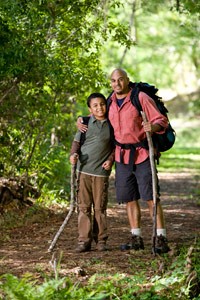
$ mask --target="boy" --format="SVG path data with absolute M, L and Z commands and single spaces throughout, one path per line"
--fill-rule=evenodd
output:
M 78 202 L 79 211 L 78 220 L 78 244 L 76 250 L 77 253 L 89 251 L 91 247 L 92 240 L 94 239 L 97 245 L 97 250 L 102 251 L 106 251 L 106 242 L 108 237 L 107 230 L 107 222 L 106 213 L 108 198 L 108 181 L 114 159 L 114 147 L 112 141 L 112 129 L 106 117 L 106 100 L 105 96 L 99 93 L 93 93 L 87 98 L 87 103 L 91 116 L 88 125 L 88 129 L 85 135 L 85 141 L 81 146 L 81 133 L 79 130 L 76 134 L 72 145 L 70 159 L 71 164 L 77 164 L 77 169 L 79 173 Z M 92 223 L 92 205 L 94 212 L 94 219 Z

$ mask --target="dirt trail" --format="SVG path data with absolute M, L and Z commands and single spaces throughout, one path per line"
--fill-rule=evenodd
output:
M 74 254 L 74 248 L 76 247 L 77 231 L 77 215 L 73 213 L 73 216 L 61 235 L 56 245 L 54 254 L 60 262 L 60 266 L 59 273 L 64 275 L 68 274 L 77 273 L 84 278 L 88 278 L 95 273 L 102 273 L 106 272 L 111 274 L 120 273 L 124 273 L 130 275 L 149 264 L 148 276 L 151 276 L 152 269 L 150 268 L 152 259 L 151 248 L 152 223 L 149 216 L 147 208 L 144 202 L 141 202 L 142 212 L 142 232 L 146 250 L 137 252 L 128 251 L 122 252 L 119 249 L 119 245 L 127 241 L 129 237 L 129 226 L 124 205 L 118 205 L 115 203 L 114 180 L 112 177 L 110 183 L 109 197 L 110 201 L 108 211 L 109 238 L 108 243 L 109 250 L 105 252 L 96 252 L 94 244 L 90 253 Z M 20 276 L 26 273 L 30 273 L 36 278 L 41 278 L 42 274 L 52 274 L 53 270 L 49 262 L 52 260 L 52 253 L 48 253 L 48 248 L 53 237 L 62 223 L 67 213 L 58 207 L 52 210 L 38 209 L 34 211 L 33 207 L 25 212 L 18 212 L 19 218 L 24 218 L 25 222 L 24 226 L 17 226 L 13 224 L 12 228 L 5 228 L 0 239 L 0 274 L 11 273 Z M 199 189 L 199 176 L 193 176 L 188 172 L 185 173 L 159 174 L 160 179 L 162 198 L 162 202 L 165 214 L 169 244 L 172 250 L 169 255 L 174 255 L 174 252 L 179 250 L 179 246 L 192 244 L 195 240 L 195 236 L 200 235 L 200 211 L 199 200 L 196 195 L 194 190 Z M 3 216 L 0 216 L 2 224 Z M 140 264 L 137 263 L 139 258 Z

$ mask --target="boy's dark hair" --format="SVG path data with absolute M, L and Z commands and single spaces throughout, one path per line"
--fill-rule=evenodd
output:
M 90 107 L 90 103 L 92 99 L 97 98 L 101 98 L 105 101 L 105 105 L 107 101 L 105 96 L 103 94 L 99 93 L 93 93 L 91 94 L 90 95 L 87 99 L 87 106 Z

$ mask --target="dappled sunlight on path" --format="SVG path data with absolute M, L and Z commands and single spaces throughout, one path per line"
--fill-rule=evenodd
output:
M 104 272 L 106 269 L 113 273 L 117 272 L 127 274 L 133 274 L 135 270 L 133 257 L 137 258 L 146 263 L 152 259 L 151 248 L 152 250 L 152 224 L 146 204 L 141 200 L 142 220 L 142 233 L 145 245 L 145 251 L 134 253 L 130 251 L 121 252 L 119 249 L 120 245 L 126 242 L 130 236 L 130 230 L 126 213 L 126 206 L 116 204 L 114 185 L 114 176 L 112 176 L 110 181 L 109 196 L 109 204 L 107 212 L 109 233 L 108 246 L 109 251 L 103 252 L 96 251 L 95 244 L 92 244 L 92 251 L 86 253 L 78 254 L 74 253 L 77 241 L 77 213 L 74 213 L 59 239 L 54 250 L 58 261 L 61 260 L 60 272 L 63 274 L 69 274 L 73 268 L 83 267 L 87 274 L 91 275 L 97 272 Z M 67 211 L 56 211 L 56 206 L 51 210 L 42 209 L 29 218 L 24 226 L 15 226 L 5 229 L 0 238 L 1 247 L 0 250 L 0 274 L 9 273 L 20 275 L 30 272 L 37 278 L 42 272 L 51 274 L 53 272 L 49 262 L 52 258 L 52 253 L 48 253 L 48 248 L 55 234 L 65 218 Z M 196 236 L 200 234 L 200 206 L 198 195 L 195 191 L 199 188 L 198 176 L 193 176 L 189 173 L 160 173 L 160 181 L 163 207 L 165 214 L 169 244 L 174 253 L 180 246 L 193 244 Z M 146 272 L 152 272 L 149 268 Z

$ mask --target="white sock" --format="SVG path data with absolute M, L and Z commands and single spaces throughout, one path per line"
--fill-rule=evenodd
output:
M 135 228 L 131 229 L 132 236 L 133 235 L 141 236 L 141 228 Z
M 160 229 L 157 229 L 157 236 L 161 235 L 165 237 L 166 237 L 166 229 L 164 228 Z

